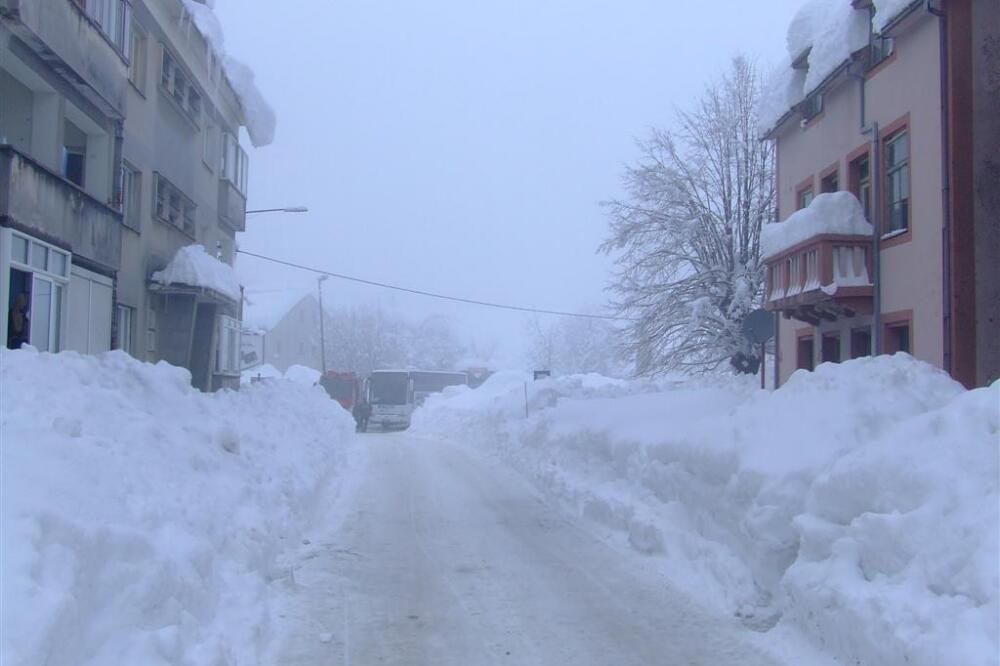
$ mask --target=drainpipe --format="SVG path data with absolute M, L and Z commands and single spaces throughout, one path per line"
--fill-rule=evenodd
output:
M 881 265 L 880 256 L 881 234 L 881 177 L 880 138 L 878 122 L 867 124 L 866 103 L 866 81 L 864 73 L 855 75 L 859 82 L 859 126 L 861 135 L 870 136 L 871 144 L 869 165 L 872 205 L 872 218 L 871 222 L 873 227 L 872 248 L 873 311 L 871 341 L 872 355 L 876 357 L 881 351 Z
M 952 369 L 952 299 L 951 295 L 952 283 L 951 275 L 952 269 L 950 234 L 951 222 L 950 153 L 949 138 L 951 121 L 948 106 L 948 66 L 947 57 L 949 45 L 945 10 L 934 7 L 932 0 L 926 0 L 925 7 L 926 11 L 939 19 L 941 143 L 942 203 L 942 273 L 943 301 L 942 305 L 943 323 L 943 369 L 951 375 Z

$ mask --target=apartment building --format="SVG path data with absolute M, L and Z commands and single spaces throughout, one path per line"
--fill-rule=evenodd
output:
M 767 308 L 779 314 L 776 381 L 782 384 L 795 370 L 867 355 L 904 351 L 944 369 L 967 386 L 986 385 L 1000 378 L 1000 113 L 1000 4 L 993 0 L 918 0 L 909 3 L 844 0 L 844 11 L 835 17 L 837 25 L 817 26 L 814 40 L 789 41 L 802 49 L 790 54 L 788 75 L 778 81 L 779 115 L 766 121 L 766 136 L 776 142 L 778 219 L 783 221 L 765 228 L 764 236 L 789 238 L 764 256 L 768 273 Z M 832 198 L 818 199 L 822 194 L 850 191 L 868 223 L 846 224 L 846 219 L 815 220 L 830 211 Z
M 240 298 L 230 290 L 197 279 L 153 280 L 154 275 L 197 275 L 200 271 L 173 271 L 172 263 L 200 256 L 181 250 L 198 244 L 232 271 L 236 233 L 245 229 L 248 158 L 239 141 L 240 129 L 249 125 L 245 81 L 240 96 L 234 87 L 223 58 L 203 31 L 205 17 L 214 18 L 201 0 L 0 0 L 0 259 L 2 322 L 10 347 L 26 342 L 47 351 L 75 350 L 91 354 L 118 347 L 145 361 L 163 360 L 191 370 L 193 385 L 205 390 L 239 386 Z
M 119 180 L 126 97 L 127 66 L 125 58 L 124 3 L 106 2 L 91 15 L 79 4 L 65 0 L 0 0 L 0 303 L 0 324 L 11 347 L 29 343 L 44 351 L 76 350 L 83 352 L 107 351 L 111 346 L 115 279 L 122 261 L 122 219 Z

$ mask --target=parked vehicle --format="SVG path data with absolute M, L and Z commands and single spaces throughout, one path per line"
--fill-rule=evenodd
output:
M 460 372 L 426 371 L 413 371 L 409 374 L 413 380 L 414 400 L 415 406 L 420 406 L 430 394 L 442 392 L 446 388 L 450 386 L 469 384 L 466 373 Z
M 344 372 L 328 371 L 320 378 L 320 384 L 333 399 L 338 401 L 344 409 L 353 412 L 359 400 L 361 392 L 361 383 L 356 373 L 352 372 Z
M 404 429 L 409 427 L 414 404 L 414 395 L 413 380 L 409 371 L 381 370 L 373 372 L 367 379 L 364 394 L 366 402 L 371 407 L 366 425 L 378 426 L 384 429 Z

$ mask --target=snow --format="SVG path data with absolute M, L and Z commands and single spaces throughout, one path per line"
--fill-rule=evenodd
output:
M 800 634 L 841 662 L 869 666 L 998 665 L 998 571 L 1000 385 L 968 392 L 939 370 L 903 354 L 819 366 L 814 373 L 799 371 L 777 392 L 760 391 L 751 380 L 709 379 L 664 383 L 604 381 L 591 377 L 570 377 L 528 383 L 528 418 L 525 414 L 524 376 L 501 373 L 476 390 L 460 389 L 430 399 L 414 416 L 413 433 L 484 447 L 511 464 L 546 491 L 638 551 L 659 558 L 670 581 L 763 632 Z
M 288 381 L 308 386 L 316 385 L 319 381 L 321 376 L 321 372 L 313 368 L 301 365 L 292 365 L 286 371 L 284 377 Z
M 851 192 L 836 192 L 817 195 L 807 207 L 792 214 L 785 221 L 769 223 L 763 226 L 761 236 L 761 254 L 763 259 L 769 259 L 794 246 L 820 234 L 858 235 L 871 236 L 874 228 L 866 219 L 860 203 Z
M 164 270 L 153 273 L 151 280 L 164 286 L 179 285 L 204 288 L 213 290 L 235 302 L 240 302 L 242 295 L 241 286 L 234 270 L 231 266 L 209 255 L 203 246 L 196 244 L 182 247 Z
M 288 289 L 275 291 L 247 291 L 245 295 L 245 303 L 243 317 L 244 327 L 256 331 L 266 332 L 272 330 L 303 298 L 315 298 L 311 292 L 303 289 Z
M 260 147 L 272 144 L 276 129 L 276 116 L 273 109 L 256 85 L 253 71 L 245 64 L 227 54 L 225 48 L 224 30 L 213 8 L 214 3 L 204 4 L 196 0 L 181 0 L 194 25 L 202 34 L 219 57 L 226 77 L 241 103 L 248 133 L 254 146 Z
M 316 516 L 319 494 L 345 477 L 347 456 L 355 449 L 352 418 L 321 390 L 288 382 L 263 382 L 235 392 L 204 394 L 192 388 L 187 371 L 165 364 L 143 364 L 118 351 L 96 356 L 0 350 L 2 373 L 2 590 L 1 663 L 11 666 L 86 666 L 214 664 L 258 665 L 272 638 L 274 602 L 287 571 L 276 564 Z
M 264 362 L 263 364 L 243 370 L 241 374 L 241 384 L 250 384 L 256 379 L 283 379 L 283 373 L 272 365 Z
M 875 0 L 876 13 L 869 25 L 868 9 L 854 9 L 850 0 L 809 0 L 799 10 L 789 25 L 786 39 L 788 55 L 772 75 L 763 92 L 759 117 L 759 130 L 765 134 L 774 128 L 784 115 L 818 88 L 828 77 L 849 60 L 852 54 L 868 45 L 870 26 L 878 33 L 902 12 L 914 4 L 914 0 Z M 807 71 L 794 70 L 791 65 L 807 52 Z

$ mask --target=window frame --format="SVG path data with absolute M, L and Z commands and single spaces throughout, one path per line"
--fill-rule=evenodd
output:
M 142 184 L 143 176 L 142 171 L 124 159 L 122 163 L 121 194 L 121 210 L 123 217 L 123 224 L 134 231 L 141 232 L 142 226 Z
M 200 129 L 205 98 L 204 94 L 195 83 L 195 79 L 184 66 L 179 58 L 175 56 L 167 45 L 161 43 L 161 54 L 159 84 L 160 90 L 192 125 L 195 129 Z
M 232 132 L 222 131 L 220 173 L 220 178 L 229 182 L 245 197 L 247 196 L 249 161 L 248 154 L 242 147 L 237 137 Z M 234 148 L 233 153 L 230 157 L 230 147 Z
M 168 179 L 158 172 L 154 172 L 154 188 L 152 200 L 152 214 L 155 219 L 181 232 L 193 239 L 196 235 L 197 225 L 197 205 Z M 168 210 L 176 208 L 178 212 L 176 221 L 170 217 Z
M 870 144 L 866 143 L 848 155 L 848 184 L 849 190 L 859 201 L 865 214 L 866 219 L 871 223 L 873 208 L 871 172 L 871 149 Z M 867 176 L 862 179 L 861 168 L 862 163 L 867 164 Z
M 240 352 L 240 345 L 242 325 L 237 318 L 227 315 L 218 315 L 218 325 L 215 365 L 215 374 L 225 376 L 235 377 L 239 376 L 241 371 Z
M 883 201 L 882 209 L 883 215 L 882 232 L 883 236 L 904 234 L 911 229 L 911 200 L 912 196 L 911 183 L 911 138 L 907 124 L 887 132 L 882 141 L 883 183 Z M 889 155 L 890 145 L 905 139 L 905 158 L 891 165 L 889 163 Z M 905 214 L 902 227 L 892 228 L 893 218 L 893 206 L 903 205 Z M 894 202 L 891 197 L 893 178 L 900 174 L 896 188 L 905 188 L 905 196 Z
M 132 86 L 145 98 L 148 81 L 148 50 L 149 34 L 134 17 L 130 22 L 129 28 L 130 32 L 128 79 Z
M 35 311 L 35 279 L 43 280 L 51 284 L 53 288 L 52 297 L 49 304 L 49 314 L 48 347 L 39 351 L 58 352 L 65 348 L 66 341 L 69 292 L 73 253 L 25 233 L 6 228 L 0 228 L 0 273 L 5 277 L 0 282 L 0 298 L 4 302 L 0 318 L 4 333 L 3 346 L 7 344 L 6 334 L 9 314 L 8 307 L 10 296 L 10 271 L 15 270 L 28 274 L 31 282 L 31 289 L 28 312 L 29 328 L 29 345 L 38 346 L 32 322 L 32 318 Z M 45 268 L 40 268 L 32 264 L 33 249 L 35 245 L 46 249 Z M 26 242 L 27 255 L 23 260 L 13 256 L 15 237 Z M 63 257 L 62 274 L 49 269 L 52 253 Z
M 907 332 L 908 344 L 909 349 L 904 352 L 914 356 L 915 342 L 913 319 L 913 310 L 902 310 L 882 314 L 882 340 L 880 353 L 893 354 L 901 351 L 892 336 L 895 331 L 905 328 Z
M 802 329 L 797 332 L 796 339 L 796 370 L 806 370 L 812 372 L 815 368 L 815 335 L 812 329 Z M 805 344 L 809 344 L 810 353 L 807 359 L 808 363 L 804 364 L 804 360 L 802 352 Z
M 115 307 L 116 337 L 116 344 L 115 348 L 134 356 L 134 344 L 135 308 L 119 303 Z M 123 321 L 123 315 L 125 315 L 127 321 Z

